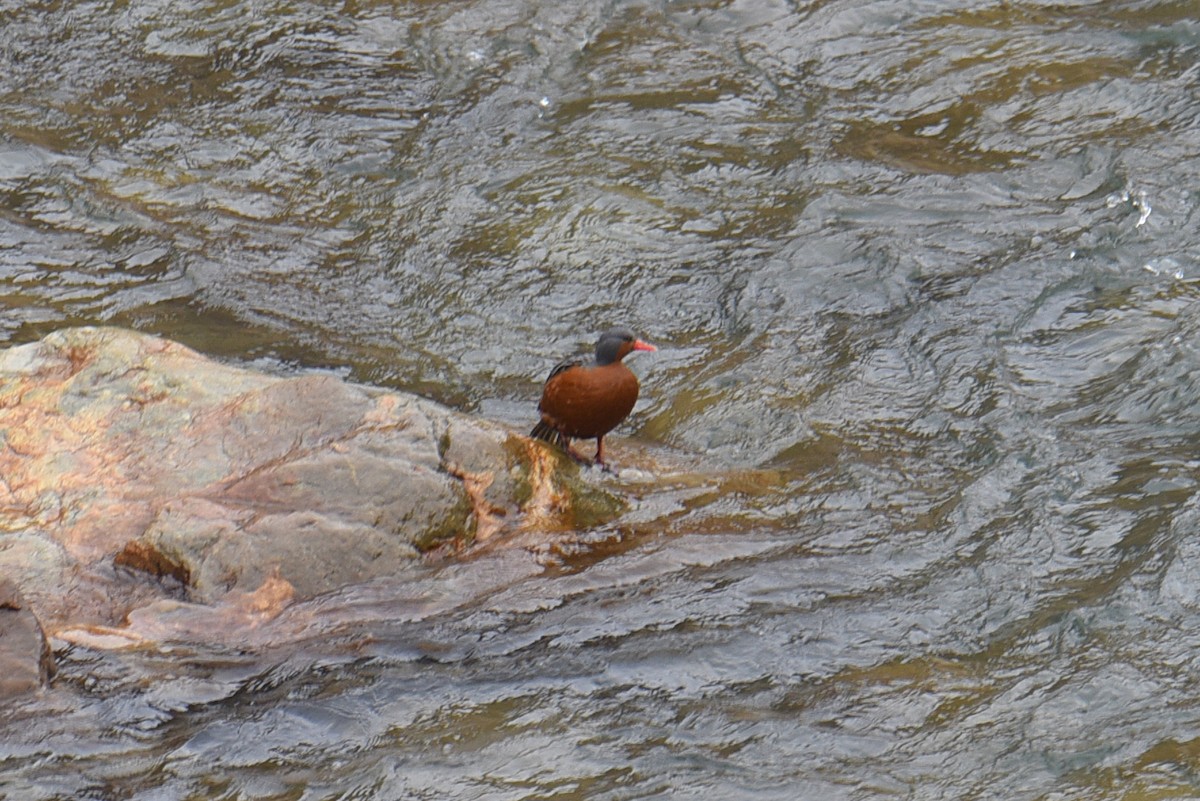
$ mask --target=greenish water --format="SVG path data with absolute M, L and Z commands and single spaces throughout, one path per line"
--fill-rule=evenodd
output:
M 635 505 L 626 519 L 547 549 L 530 545 L 436 568 L 415 584 L 378 582 L 324 598 L 281 623 L 307 634 L 287 647 L 224 649 L 183 643 L 161 652 L 107 653 L 63 646 L 56 687 L 0 722 L 0 796 L 11 799 L 592 799 L 675 798 L 1152 799 L 1200 796 L 1200 599 L 1197 479 L 1200 299 L 1200 7 L 1194 2 L 513 2 L 0 2 L 0 345 L 31 341 L 61 326 L 107 322 L 165 335 L 224 359 L 294 370 L 334 368 L 354 380 L 409 390 L 523 429 L 532 423 L 541 378 L 557 359 L 615 321 L 633 326 L 661 350 L 635 360 L 644 396 L 622 434 L 728 477 L 715 485 L 627 485 Z

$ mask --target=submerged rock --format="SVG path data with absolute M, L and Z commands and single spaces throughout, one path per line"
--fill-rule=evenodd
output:
M 396 573 L 431 548 L 463 543 L 513 527 L 613 516 L 621 501 L 592 486 L 563 487 L 571 471 L 547 470 L 548 452 L 501 427 L 466 417 L 423 399 L 351 384 L 326 375 L 279 377 L 218 363 L 174 342 L 125 330 L 81 327 L 57 332 L 36 343 L 0 352 L 0 569 L 20 586 L 31 607 L 48 626 L 117 625 L 134 609 L 157 609 L 166 601 L 213 605 L 228 597 L 242 598 L 266 585 L 288 587 L 287 598 L 302 599 L 358 581 Z
M 54 662 L 44 634 L 38 621 L 27 605 L 14 583 L 0 576 L 0 700 L 29 693 L 44 686 L 54 671 Z

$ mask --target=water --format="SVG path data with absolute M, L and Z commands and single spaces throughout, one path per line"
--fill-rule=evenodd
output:
M 0 795 L 13 799 L 722 798 L 1117 799 L 1195 797 L 1200 739 L 1197 406 L 1200 6 L 1190 2 L 561 2 L 469 0 L 452 3 L 0 3 L 0 343 L 23 343 L 64 325 L 111 322 L 169 336 L 224 359 L 289 370 L 336 369 L 352 380 L 405 389 L 523 429 L 531 425 L 540 379 L 555 361 L 613 322 L 631 325 L 662 350 L 636 359 L 644 399 L 611 450 L 616 462 L 671 465 L 654 478 L 610 479 L 634 500 L 630 514 L 610 526 L 505 547 L 298 606 L 241 642 L 179 642 L 140 651 L 106 652 L 62 644 L 56 686 L 0 723 Z

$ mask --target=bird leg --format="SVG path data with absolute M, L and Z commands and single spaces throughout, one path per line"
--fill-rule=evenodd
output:
M 597 445 L 594 463 L 596 465 L 606 472 L 612 473 L 614 472 L 610 466 L 603 461 L 603 434 L 599 437 L 597 437 Z

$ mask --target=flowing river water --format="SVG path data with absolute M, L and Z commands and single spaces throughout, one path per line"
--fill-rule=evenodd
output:
M 614 322 L 630 325 L 661 349 L 631 361 L 644 385 L 638 409 L 609 445 L 613 460 L 645 448 L 727 478 L 704 487 L 596 476 L 633 499 L 629 514 L 548 548 L 526 542 L 400 580 L 352 587 L 305 606 L 306 634 L 283 649 L 177 643 L 129 652 L 57 644 L 61 671 L 51 690 L 0 718 L 0 796 L 9 801 L 108 799 L 1162 799 L 1200 796 L 1200 3 L 1189 1 L 785 0 L 341 2 L 254 0 L 0 1 L 0 345 L 23 343 L 70 324 L 114 324 L 168 336 L 221 359 L 277 370 L 333 370 L 355 381 L 410 391 L 523 430 L 532 424 L 541 379 L 553 363 Z

